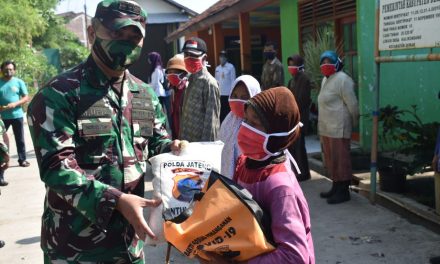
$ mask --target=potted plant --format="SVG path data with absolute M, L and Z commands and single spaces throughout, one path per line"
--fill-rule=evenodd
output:
M 425 170 L 429 167 L 432 160 L 432 153 L 426 150 L 435 147 L 436 133 L 439 123 L 434 122 L 430 123 L 423 123 L 417 113 L 417 105 L 412 105 L 410 110 L 404 109 L 400 109 L 396 106 L 388 105 L 380 109 L 379 124 L 382 131 L 379 138 L 381 151 L 379 152 L 378 167 L 380 178 L 379 185 L 382 191 L 399 192 L 403 192 L 405 189 L 406 176 L 426 171 Z

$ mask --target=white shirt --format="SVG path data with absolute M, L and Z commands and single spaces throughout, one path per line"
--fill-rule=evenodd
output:
M 236 76 L 235 68 L 234 67 L 231 63 L 227 62 L 224 66 L 220 65 L 216 67 L 215 74 L 215 78 L 217 81 L 219 85 L 220 93 L 221 96 L 229 96 L 230 92 L 232 88 L 232 85 L 235 80 Z
M 164 81 L 164 73 L 162 68 L 160 67 L 156 67 L 151 77 L 151 82 L 150 84 L 158 97 L 164 97 L 166 96 L 166 92 L 162 84 Z

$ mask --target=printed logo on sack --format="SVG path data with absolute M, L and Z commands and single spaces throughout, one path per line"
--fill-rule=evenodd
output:
M 203 182 L 199 175 L 203 175 L 203 171 L 191 168 L 177 168 L 172 170 L 175 176 L 173 177 L 174 183 L 172 194 L 175 199 L 186 202 L 190 202 L 195 194 L 201 191 Z

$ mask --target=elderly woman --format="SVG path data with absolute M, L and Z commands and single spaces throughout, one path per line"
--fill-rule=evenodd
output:
M 296 141 L 300 134 L 300 117 L 298 107 L 292 94 L 286 87 L 276 87 L 262 92 L 248 100 L 245 106 L 244 120 L 241 125 L 238 132 L 238 144 L 242 154 L 237 163 L 237 167 L 233 179 L 251 193 L 253 198 L 271 218 L 271 231 L 276 249 L 271 252 L 260 255 L 247 261 L 248 264 L 259 263 L 263 264 L 282 263 L 314 264 L 315 260 L 308 204 L 289 162 L 288 155 L 285 150 Z M 211 261 L 200 260 L 201 263 L 237 263 L 215 254 L 210 254 Z
M 229 98 L 229 103 L 231 110 L 221 125 L 220 130 L 219 139 L 224 142 L 224 147 L 222 153 L 221 174 L 231 179 L 234 174 L 237 160 L 241 152 L 238 146 L 237 138 L 237 134 L 244 117 L 244 107 L 246 102 L 261 91 L 259 82 L 253 77 L 249 75 L 242 75 L 235 80 L 232 86 L 233 88 L 230 93 Z
M 342 61 L 334 51 L 326 51 L 320 56 L 321 72 L 325 77 L 322 82 L 320 92 L 318 96 L 318 105 L 319 109 L 318 120 L 318 132 L 321 138 L 325 165 L 332 181 L 332 188 L 327 192 L 322 192 L 320 196 L 327 199 L 328 204 L 335 204 L 344 202 L 350 200 L 349 186 L 352 178 L 352 173 L 350 153 L 350 143 L 352 127 L 356 125 L 358 120 L 358 103 L 354 91 L 354 82 L 347 74 L 342 71 L 343 67 Z
M 301 135 L 298 139 L 289 149 L 290 152 L 297 162 L 300 170 L 300 172 L 297 176 L 298 181 L 303 181 L 311 178 L 309 168 L 307 153 L 305 145 L 305 135 L 308 129 L 309 117 L 311 101 L 311 83 L 309 78 L 304 71 L 304 59 L 300 55 L 296 54 L 291 56 L 287 59 L 288 65 L 288 70 L 292 77 L 288 84 L 288 88 L 294 95 L 300 111 L 301 121 L 305 126 L 301 129 Z

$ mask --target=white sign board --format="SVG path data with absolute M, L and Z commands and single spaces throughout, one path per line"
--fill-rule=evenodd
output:
M 402 49 L 423 48 L 440 47 L 440 0 L 380 0 L 379 43 L 379 50 L 389 50 Z

